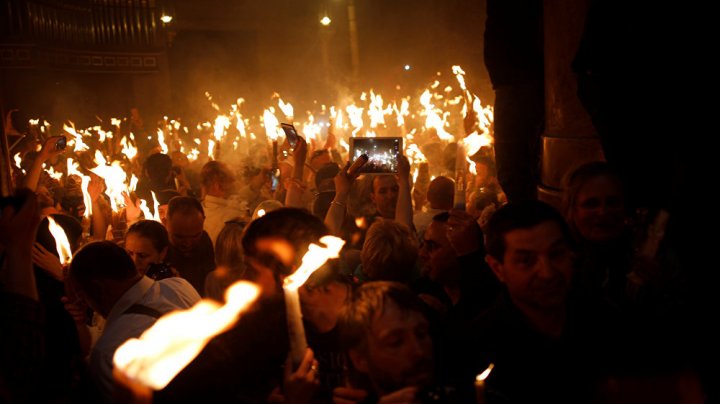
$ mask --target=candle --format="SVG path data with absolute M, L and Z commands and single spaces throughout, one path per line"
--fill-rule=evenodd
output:
M 47 216 L 49 222 L 48 227 L 51 234 L 55 240 L 57 253 L 58 253 L 60 264 L 64 266 L 69 265 L 72 255 L 69 241 L 65 232 L 63 228 L 54 220 L 52 216 Z
M 256 300 L 260 292 L 256 285 L 246 281 L 238 281 L 228 289 L 225 296 L 227 302 L 223 306 L 210 299 L 202 300 L 189 309 L 174 311 L 162 317 L 138 339 L 132 338 L 123 343 L 116 351 L 113 357 L 113 365 L 131 380 L 155 390 L 161 390 L 189 363 L 196 357 L 213 337 L 229 329 L 237 320 L 240 314 Z
M 307 253 L 303 256 L 301 266 L 291 275 L 285 278 L 283 285 L 287 315 L 287 321 L 290 341 L 291 356 L 294 368 L 298 367 L 304 357 L 307 345 L 304 328 L 302 321 L 302 315 L 298 290 L 316 270 L 322 266 L 329 258 L 337 258 L 344 243 L 342 239 L 332 236 L 324 236 L 319 241 L 328 247 L 322 247 L 315 244 L 311 244 L 308 249 Z
M 288 330 L 290 342 L 291 352 L 293 365 L 296 369 L 302 361 L 307 347 L 306 337 L 302 320 L 302 316 L 300 303 L 298 289 L 285 288 L 284 290 L 287 315 Z
M 488 377 L 494 366 L 495 365 L 491 363 L 485 371 L 480 374 L 476 376 L 475 384 L 476 396 L 476 404 L 485 404 L 486 400 L 485 393 L 485 381 L 487 377 Z
M 466 182 L 466 155 L 464 147 L 459 143 L 457 148 L 456 155 L 455 180 L 455 189 L 454 200 L 455 208 L 461 210 L 466 210 L 466 188 L 465 190 Z

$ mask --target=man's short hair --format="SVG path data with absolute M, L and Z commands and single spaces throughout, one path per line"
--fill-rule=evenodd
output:
M 548 221 L 557 223 L 560 227 L 566 241 L 572 245 L 572 239 L 567 225 L 561 214 L 553 207 L 545 203 L 538 201 L 528 201 L 520 203 L 510 203 L 500 208 L 490 217 L 485 230 L 485 245 L 487 253 L 502 263 L 506 249 L 505 240 L 505 236 L 508 232 L 519 229 L 528 229 Z
M 372 224 L 367 233 L 361 254 L 363 272 L 372 280 L 381 280 L 403 282 L 410 282 L 417 258 L 418 248 L 409 229 L 405 225 L 389 220 L 379 220 Z
M 164 183 L 169 175 L 172 168 L 172 159 L 168 155 L 160 153 L 155 153 L 148 156 L 144 163 L 143 168 L 151 180 L 155 184 L 160 184 Z
M 231 170 L 227 166 L 227 165 L 221 162 L 212 160 L 208 162 L 202 167 L 200 175 L 201 175 L 201 182 L 204 187 L 209 187 L 216 183 L 220 184 L 223 189 L 234 182 L 235 178 Z
M 168 221 L 175 213 L 190 214 L 196 211 L 202 214 L 203 217 L 205 217 L 204 210 L 201 203 L 196 199 L 191 197 L 183 196 L 178 196 L 171 199 L 168 204 L 167 217 Z
M 408 286 L 397 282 L 377 281 L 364 284 L 355 290 L 350 300 L 342 310 L 338 321 L 342 345 L 348 349 L 358 349 L 363 350 L 367 348 L 367 336 L 374 320 L 382 316 L 387 302 L 393 302 L 402 312 L 413 311 L 423 313 L 422 307 L 418 299 Z
M 170 245 L 167 229 L 160 223 L 153 220 L 141 220 L 131 225 L 126 234 L 126 238 L 129 235 L 134 234 L 140 237 L 148 239 L 152 244 L 155 249 L 159 252 L 161 252 Z
M 282 208 L 270 212 L 250 223 L 245 230 L 242 241 L 243 250 L 247 256 L 259 258 L 259 252 L 255 243 L 261 238 L 279 238 L 287 241 L 293 246 L 296 252 L 296 261 L 298 264 L 311 243 L 318 243 L 320 238 L 330 233 L 321 220 L 305 209 L 291 208 Z M 281 275 L 288 275 L 287 272 Z
M 455 185 L 453 180 L 444 176 L 439 176 L 432 180 L 429 185 L 427 193 L 427 198 L 432 208 L 440 209 L 445 208 L 452 208 L 454 199 Z
M 68 278 L 75 280 L 87 290 L 91 281 L 103 279 L 120 281 L 132 279 L 132 278 L 139 276 L 133 261 L 126 251 L 116 244 L 110 241 L 98 241 L 89 243 L 76 252 L 71 262 L 68 274 Z

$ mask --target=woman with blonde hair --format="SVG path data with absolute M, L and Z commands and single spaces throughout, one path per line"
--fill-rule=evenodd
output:
M 244 271 L 242 242 L 243 232 L 247 223 L 239 219 L 233 219 L 225 222 L 224 226 L 218 235 L 215 245 L 215 255 L 216 269 L 212 271 L 207 275 L 205 283 L 205 296 L 220 301 L 224 301 L 224 296 L 226 289 L 239 279 Z

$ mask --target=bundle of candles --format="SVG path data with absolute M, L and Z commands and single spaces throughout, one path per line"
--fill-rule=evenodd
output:
M 231 286 L 226 293 L 226 304 L 222 306 L 212 300 L 203 300 L 188 310 L 176 311 L 162 317 L 138 338 L 128 340 L 116 350 L 113 360 L 116 369 L 122 372 L 124 376 L 134 382 L 155 390 L 162 389 L 189 363 L 196 357 L 213 337 L 232 327 L 236 322 L 241 312 L 247 309 L 257 298 L 260 292 L 257 286 L 249 282 L 239 281 Z M 288 307 L 287 319 L 290 330 L 290 342 L 293 361 L 299 364 L 307 346 L 300 309 L 298 290 L 317 269 L 324 265 L 328 259 L 337 257 L 344 243 L 342 239 L 326 235 L 320 241 L 327 247 L 311 244 L 303 259 L 301 265 L 294 274 L 287 278 L 284 286 L 286 303 Z

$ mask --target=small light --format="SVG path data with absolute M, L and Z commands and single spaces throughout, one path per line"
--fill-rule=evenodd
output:
M 266 213 L 264 209 L 259 209 L 257 213 L 257 217 L 259 218 L 264 216 Z
M 162 15 L 160 19 L 161 19 L 162 22 L 166 24 L 171 22 L 173 19 L 173 17 L 169 15 Z
M 320 21 L 320 23 L 324 26 L 328 26 L 332 21 L 328 16 L 324 16 Z

